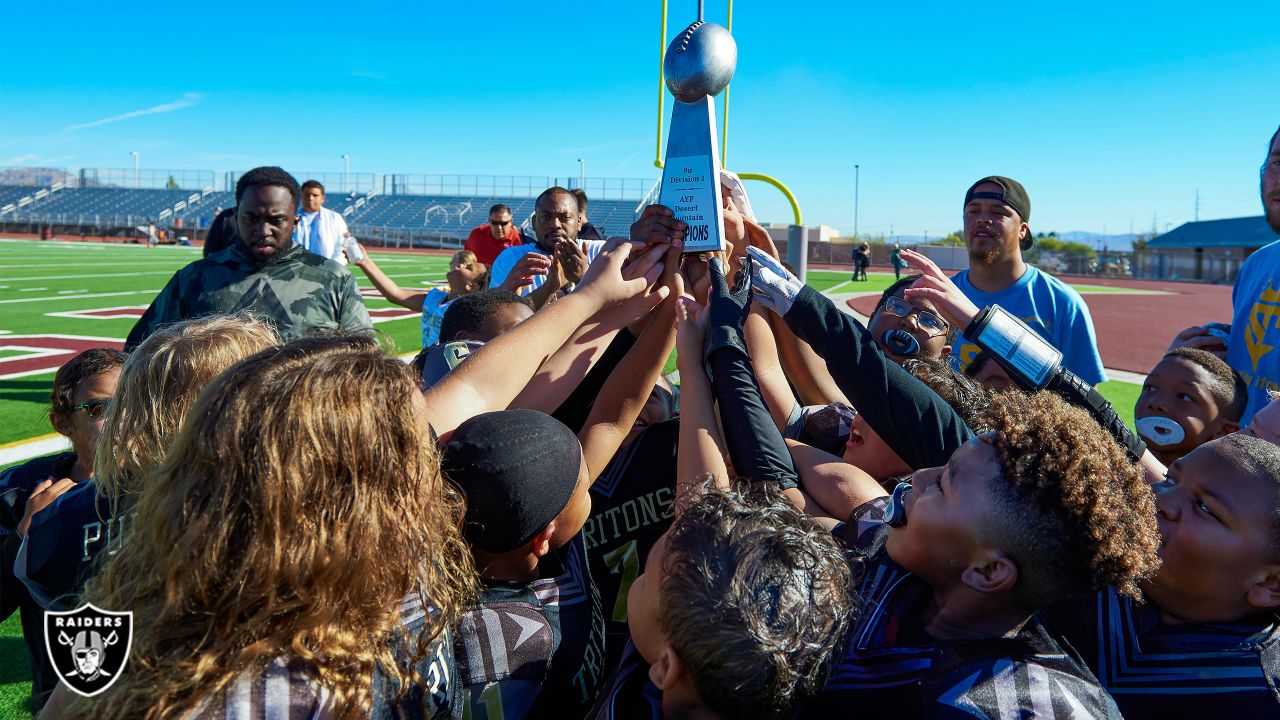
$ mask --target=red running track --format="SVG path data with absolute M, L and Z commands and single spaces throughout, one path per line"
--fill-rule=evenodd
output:
M 1184 328 L 1209 322 L 1231 322 L 1231 286 L 1159 281 L 1105 279 L 1091 277 L 1064 277 L 1064 281 L 1087 285 L 1121 287 L 1169 294 L 1083 293 L 1083 297 L 1091 312 L 1098 338 L 1099 349 L 1105 367 L 1145 374 L 1160 360 L 1172 338 Z M 850 306 L 865 315 L 873 311 L 877 297 L 865 297 L 848 301 Z

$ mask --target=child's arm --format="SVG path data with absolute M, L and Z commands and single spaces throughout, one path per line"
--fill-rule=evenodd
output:
M 662 271 L 665 246 L 651 247 L 624 269 L 623 265 L 634 250 L 634 244 L 622 242 L 605 250 L 589 268 L 578 291 L 539 312 L 510 331 L 487 343 L 439 383 L 424 393 L 427 415 L 442 441 L 465 420 L 480 413 L 505 409 L 526 385 L 543 362 L 558 349 L 579 326 L 602 308 L 615 307 L 632 300 L 654 307 L 668 295 L 669 289 L 654 284 Z
M 837 308 L 829 299 L 802 283 L 776 262 L 752 248 L 753 258 L 759 260 L 754 275 L 757 300 L 777 312 L 800 339 L 810 344 L 824 359 L 828 369 L 852 404 L 895 453 L 912 468 L 938 467 L 945 464 L 953 452 L 975 435 L 957 412 L 929 387 L 888 358 L 865 328 Z
M 805 444 L 788 440 L 787 444 L 807 496 L 820 506 L 821 512 L 817 512 L 811 507 L 804 508 L 810 515 L 826 515 L 842 521 L 847 520 L 854 509 L 868 501 L 888 494 L 874 478 L 859 468 L 846 462 L 841 458 Z
M 751 284 L 749 275 L 737 291 L 731 291 L 723 262 L 717 257 L 710 262 L 712 286 L 708 308 L 708 325 L 705 358 L 712 375 L 711 387 L 720 409 L 720 417 L 735 474 L 754 483 L 764 482 L 774 484 L 798 501 L 799 479 L 781 434 L 775 425 L 760 394 L 742 333 L 751 300 Z
M 761 361 L 776 364 L 780 358 L 784 381 L 788 382 L 787 393 L 793 397 L 792 402 L 802 405 L 826 405 L 836 402 L 851 405 L 841 392 L 820 358 L 807 344 L 800 342 L 781 319 L 761 310 L 772 331 L 773 358 L 757 357 L 756 348 L 752 346 L 751 328 L 754 322 L 748 319 L 748 345 L 763 394 L 776 418 L 777 409 L 772 400 L 771 380 L 761 365 Z M 767 230 L 751 219 L 743 216 L 744 227 L 749 245 L 780 261 L 780 255 Z M 784 412 L 790 414 L 792 404 L 784 404 Z
M 584 426 L 579 434 L 589 475 L 593 482 L 600 476 L 630 431 L 653 389 L 674 345 L 674 307 L 679 294 L 673 292 L 656 311 L 656 315 L 648 324 L 631 349 L 612 372 L 595 402 Z
M 366 251 L 362 260 L 352 262 L 360 268 L 383 297 L 394 304 L 418 312 L 423 311 L 424 299 L 428 292 L 409 290 L 401 288 L 384 273 L 379 268 Z
M 681 385 L 679 435 L 677 459 L 676 515 L 696 499 L 693 493 L 707 475 L 713 476 L 716 487 L 728 488 L 728 472 L 723 457 L 722 442 L 717 427 L 712 396 L 702 359 L 707 317 L 705 308 L 692 298 L 683 297 L 677 309 L 677 364 L 680 374 Z
M 826 405 L 837 402 L 852 406 L 828 370 L 823 360 L 809 345 L 798 338 L 780 317 L 770 314 L 770 326 L 773 331 L 782 365 L 787 377 L 793 385 L 801 405 Z
M 788 420 L 797 402 L 778 356 L 778 348 L 766 316 L 767 311 L 758 306 L 754 306 L 744 322 L 744 337 L 761 395 L 778 430 L 785 432 Z

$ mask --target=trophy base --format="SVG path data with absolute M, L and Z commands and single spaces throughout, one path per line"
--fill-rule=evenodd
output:
M 684 245 L 684 253 L 699 253 L 719 251 L 725 247 L 721 186 L 719 180 L 719 153 L 716 143 L 717 131 L 713 98 L 706 97 L 692 104 L 674 100 L 659 202 L 673 210 L 676 217 L 688 225 Z

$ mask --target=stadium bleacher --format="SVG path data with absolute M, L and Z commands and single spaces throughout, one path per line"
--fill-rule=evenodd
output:
M 56 191 L 31 185 L 0 185 L 0 222 L 108 228 L 133 226 L 153 221 L 163 228 L 178 225 L 185 229 L 207 228 L 218 209 L 234 205 L 233 191 L 108 187 L 64 187 Z M 500 187 L 488 193 L 469 193 L 463 188 L 451 195 L 448 191 L 431 194 L 329 192 L 325 206 L 343 214 L 354 233 L 378 237 L 428 238 L 458 245 L 474 227 L 487 223 L 488 208 L 500 202 L 509 206 L 517 226 L 526 223 L 535 208 L 535 183 L 526 188 L 510 188 L 516 192 L 503 194 Z M 635 219 L 640 193 L 633 190 L 623 194 L 637 196 L 623 199 L 593 197 L 588 213 L 590 221 L 605 234 L 625 234 Z M 17 207 L 22 198 L 33 198 L 38 193 L 42 196 Z
M 161 190 L 105 188 L 71 188 L 55 193 L 1 217 L 3 221 L 26 222 L 91 223 L 109 218 L 133 218 L 129 222 L 183 217 L 185 227 L 206 228 L 217 209 L 234 205 L 233 192 L 213 192 L 174 212 L 175 205 L 188 202 L 191 196 L 200 194 L 185 190 Z M 345 215 L 349 225 L 396 230 L 422 230 L 441 237 L 463 239 L 473 227 L 485 224 L 489 207 L 498 203 L 508 204 L 518 225 L 533 213 L 534 199 L 493 196 L 453 196 L 375 195 L 367 198 L 328 197 L 326 206 L 340 213 L 363 198 L 361 205 Z M 609 234 L 624 233 L 635 219 L 636 200 L 599 200 L 592 202 L 587 215 L 594 225 Z M 32 187 L 0 187 L 0 206 L 11 204 L 33 193 Z

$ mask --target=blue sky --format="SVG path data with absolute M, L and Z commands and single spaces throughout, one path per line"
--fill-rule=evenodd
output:
M 1260 214 L 1256 177 L 1266 141 L 1280 121 L 1280 5 L 1273 2 L 1008 3 L 777 3 L 738 1 L 733 24 L 740 58 L 731 93 L 729 167 L 774 175 L 796 192 L 808 222 L 853 229 L 853 165 L 861 165 L 860 231 L 939 235 L 959 227 L 962 195 L 969 182 L 988 174 L 1007 174 L 1025 183 L 1033 200 L 1032 229 L 1121 233 L 1191 220 L 1198 188 L 1201 219 Z M 341 153 L 351 155 L 352 171 L 576 176 L 581 156 L 590 176 L 654 178 L 659 2 L 546 2 L 395 3 L 217 4 L 19 3 L 6 9 L 6 48 L 0 61 L 0 164 L 130 168 L 135 149 L 147 168 L 234 170 L 269 163 L 300 171 L 342 171 Z M 749 185 L 758 213 L 766 220 L 788 221 L 789 208 L 774 188 Z M 695 0 L 673 0 L 669 38 L 697 12 Z M 707 20 L 724 22 L 725 0 L 710 0 Z

